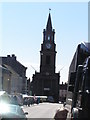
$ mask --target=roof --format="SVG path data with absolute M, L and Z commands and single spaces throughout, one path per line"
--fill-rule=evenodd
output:
M 18 62 L 15 55 L 9 56 L 11 55 L 7 55 L 7 57 L 1 57 L 0 58 L 2 58 L 2 64 L 4 64 L 10 66 L 12 69 L 13 67 L 13 70 L 21 76 L 25 76 L 26 75 L 26 71 L 27 67 L 23 66 L 20 62 Z
M 4 65 L 0 65 L 0 69 L 5 72 L 10 73 L 11 73 L 7 67 L 3 64 Z
M 80 48 L 87 52 L 90 52 L 90 43 L 88 42 L 83 42 L 80 44 Z
M 60 84 L 59 87 L 60 90 L 67 90 L 67 83 L 63 84 Z
M 49 14 L 47 24 L 46 28 L 47 30 L 50 29 L 52 30 L 52 26 L 51 17 L 50 12 Z

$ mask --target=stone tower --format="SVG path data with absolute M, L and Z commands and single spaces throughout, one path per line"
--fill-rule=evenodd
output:
M 31 86 L 32 84 L 32 93 L 36 95 L 47 96 L 51 96 L 53 97 L 55 102 L 58 102 L 59 98 L 59 80 L 60 78 L 59 73 L 55 73 L 55 68 L 56 68 L 55 64 L 56 60 L 56 45 L 54 39 L 55 34 L 55 30 L 53 29 L 52 28 L 51 16 L 49 12 L 49 14 L 47 22 L 46 29 L 43 30 L 43 43 L 41 44 L 40 59 L 40 72 L 35 72 L 35 74 L 33 76 Z

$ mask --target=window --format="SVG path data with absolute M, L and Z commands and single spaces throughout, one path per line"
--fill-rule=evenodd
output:
M 70 80 L 69 84 L 74 85 L 75 83 L 76 76 L 76 72 L 71 72 L 70 75 Z
M 70 80 L 69 84 L 68 91 L 74 92 L 74 88 L 76 76 L 76 72 L 71 72 L 70 75 Z
M 50 64 L 50 56 L 48 54 L 46 57 L 46 64 Z
M 48 34 L 48 39 L 50 42 L 50 36 Z
M 52 37 L 52 42 L 53 40 L 53 35 Z

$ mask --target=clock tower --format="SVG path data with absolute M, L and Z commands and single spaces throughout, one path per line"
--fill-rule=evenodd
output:
M 43 30 L 43 44 L 41 44 L 41 49 L 40 54 L 41 58 L 40 61 L 41 59 L 40 66 L 40 72 L 43 73 L 51 74 L 55 73 L 55 65 L 56 51 L 55 52 L 56 45 L 54 41 L 55 30 L 53 29 L 52 28 L 51 16 L 49 12 L 49 14 L 48 19 L 46 27 L 47 28 Z
M 53 97 L 55 102 L 58 102 L 59 98 L 59 80 L 60 76 L 59 73 L 55 73 L 55 71 L 56 65 L 55 67 L 56 59 L 56 45 L 54 39 L 55 34 L 55 30 L 53 29 L 52 28 L 51 16 L 49 12 L 49 14 L 47 22 L 46 29 L 43 30 L 43 43 L 41 44 L 40 59 L 40 72 L 35 72 L 35 73 L 32 78 L 32 84 L 31 82 L 33 96 L 35 93 L 35 95 L 46 96 L 51 96 Z

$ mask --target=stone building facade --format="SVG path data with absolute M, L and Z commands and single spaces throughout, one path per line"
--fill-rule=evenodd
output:
M 59 101 L 64 102 L 66 101 L 67 91 L 67 83 L 64 84 L 62 81 L 62 84 L 59 85 Z
M 22 93 L 26 93 L 27 89 L 27 82 L 26 71 L 27 67 L 23 66 L 20 62 L 18 62 L 15 55 L 13 54 L 12 56 L 8 55 L 6 56 L 8 57 L 0 57 L 0 59 L 2 62 L 1 61 L 1 66 L 4 66 L 5 70 L 3 72 L 1 70 L 2 75 L 1 73 L 1 80 L 0 81 L 3 81 L 1 82 L 2 84 L 2 89 L 5 90 L 5 88 L 6 88 L 4 83 L 6 83 L 5 80 L 8 81 L 8 85 L 7 88 L 9 85 L 9 90 L 10 88 L 9 92 L 13 93 L 14 91 Z M 11 76 L 10 77 L 9 80 L 7 76 L 5 79 L 6 74 L 5 69 L 6 70 L 8 71 L 7 75 Z

